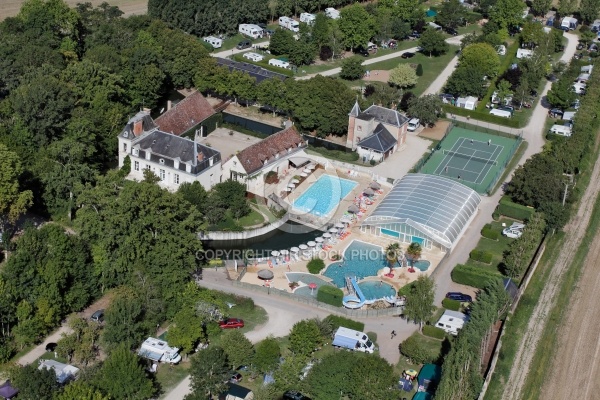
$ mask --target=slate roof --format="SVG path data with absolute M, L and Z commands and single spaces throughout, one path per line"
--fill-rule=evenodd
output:
M 181 101 L 169 110 L 164 113 L 155 120 L 156 125 L 163 131 L 177 135 L 180 135 L 190 130 L 211 116 L 216 112 L 200 92 L 196 91 Z
M 138 136 L 143 133 L 158 128 L 148 112 L 144 111 L 139 111 L 134 117 L 130 118 L 120 135 L 125 138 L 131 139 L 135 136 Z M 134 126 L 135 122 L 142 120 L 142 131 L 134 134 Z
M 358 101 L 356 101 L 352 109 L 349 114 L 349 116 L 356 117 L 361 113 L 360 106 L 359 107 Z
M 360 119 L 365 120 L 375 119 L 378 122 L 384 123 L 398 127 L 400 127 L 408 122 L 408 118 L 403 115 L 397 111 L 380 106 L 373 105 L 363 111 L 359 113 L 357 117 Z
M 228 67 L 230 71 L 236 70 L 244 72 L 255 78 L 257 83 L 269 78 L 276 78 L 281 80 L 285 80 L 288 76 L 276 72 L 270 71 L 259 66 L 249 63 L 242 62 L 238 62 L 231 60 L 223 58 L 216 58 L 218 65 Z
M 211 148 L 195 142 L 193 140 L 157 130 L 149 133 L 134 144 L 134 146 L 138 146 L 142 150 L 150 150 L 153 154 L 172 159 L 178 159 L 182 162 L 195 164 L 193 161 L 195 155 L 197 155 L 197 160 L 201 161 L 221 153 Z M 193 149 L 196 145 L 196 150 Z
M 389 131 L 385 127 L 382 123 L 379 123 L 374 130 L 373 134 L 361 140 L 357 145 L 361 147 L 374 150 L 378 152 L 384 153 L 391 149 L 395 144 L 396 146 L 397 141 Z
M 238 159 L 247 174 L 251 174 L 261 169 L 265 166 L 279 159 L 278 155 L 281 156 L 289 154 L 307 146 L 302 137 L 297 131 L 294 125 L 281 131 L 270 136 L 255 144 L 248 147 L 237 154 Z

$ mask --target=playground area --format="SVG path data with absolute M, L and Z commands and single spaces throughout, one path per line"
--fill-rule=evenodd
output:
M 478 132 L 464 128 L 452 127 L 419 170 L 422 173 L 437 175 L 455 180 L 471 188 L 481 194 L 491 191 L 514 154 L 521 141 L 521 137 L 516 137 L 499 136 L 487 133 Z

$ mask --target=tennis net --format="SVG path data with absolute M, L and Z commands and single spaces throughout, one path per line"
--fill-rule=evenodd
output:
M 445 155 L 450 155 L 454 157 L 463 158 L 463 159 L 472 160 L 484 163 L 490 165 L 497 165 L 497 161 L 470 155 L 465 154 L 456 152 L 451 150 L 445 150 L 444 148 L 443 153 Z

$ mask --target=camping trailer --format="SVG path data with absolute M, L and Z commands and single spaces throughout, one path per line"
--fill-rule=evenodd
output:
M 335 332 L 332 344 L 335 347 L 345 348 L 354 351 L 370 353 L 374 353 L 374 345 L 365 333 L 343 327 L 339 327 Z
M 239 27 L 239 33 L 247 37 L 254 38 L 252 39 L 262 38 L 264 33 L 263 29 L 257 25 L 251 24 L 240 24 Z
M 179 363 L 181 359 L 178 348 L 170 347 L 166 341 L 150 337 L 149 336 L 142 344 L 138 354 L 140 356 L 154 361 L 175 364 Z
M 299 23 L 291 18 L 283 16 L 279 18 L 279 26 L 282 28 L 287 29 L 294 32 L 299 32 Z
M 314 24 L 316 17 L 316 15 L 315 14 L 307 13 L 301 13 L 300 16 L 300 22 L 306 23 L 306 24 L 310 25 Z
M 244 55 L 242 56 L 247 59 L 255 62 L 259 62 L 263 60 L 265 58 L 261 55 L 256 53 L 250 52 L 242 54 Z
M 501 109 L 492 109 L 490 112 L 490 114 L 496 116 L 505 118 L 509 118 L 513 115 L 512 114 L 510 111 Z
M 455 311 L 447 310 L 443 314 L 438 321 L 435 326 L 445 331 L 445 332 L 455 336 L 457 335 L 459 330 L 462 329 L 465 323 L 468 322 L 468 315 Z
M 216 48 L 221 48 L 223 43 L 223 40 L 212 36 L 207 36 L 209 37 L 204 37 L 203 39 L 205 42 L 210 44 L 213 48 L 218 49 Z
M 325 15 L 330 18 L 333 19 L 339 19 L 340 17 L 340 11 L 339 11 L 334 8 L 326 8 L 325 11 Z
M 268 62 L 268 64 L 273 66 L 281 68 L 290 69 L 290 64 L 287 62 L 277 59 L 270 59 Z
M 570 127 L 569 126 L 559 125 L 554 125 L 550 128 L 549 132 L 560 136 L 569 137 L 572 135 L 572 131 Z

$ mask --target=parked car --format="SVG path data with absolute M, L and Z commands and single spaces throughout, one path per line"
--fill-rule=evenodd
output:
M 230 380 L 231 383 L 238 383 L 242 381 L 243 380 L 243 376 L 239 373 L 234 373 L 236 372 L 232 373 Z
M 450 27 L 446 27 L 448 28 L 445 28 L 445 31 L 449 34 L 455 36 L 459 35 L 458 34 L 458 31 L 455 29 Z
M 266 34 L 270 36 L 272 36 L 275 32 L 274 30 L 270 29 L 265 29 Z
M 517 239 L 521 237 L 523 233 L 521 230 L 516 229 L 512 229 L 509 227 L 507 228 L 505 228 L 502 232 L 503 235 L 508 237 L 510 238 Z
M 283 396 L 283 400 L 311 400 L 310 398 L 297 391 L 293 390 L 289 390 L 291 391 L 286 391 Z
M 250 48 L 252 45 L 251 41 L 247 40 L 243 40 L 237 44 L 236 48 L 240 50 L 248 48 Z
M 219 327 L 222 329 L 236 329 L 243 328 L 244 326 L 244 321 L 240 319 L 236 318 L 229 318 L 219 322 Z
M 46 344 L 45 349 L 46 352 L 54 352 L 57 346 L 57 343 L 51 342 L 50 342 Z
M 416 31 L 414 31 L 408 36 L 416 39 L 417 39 L 421 37 L 420 33 Z
M 358 47 L 354 49 L 354 53 L 360 55 L 365 56 L 363 57 L 368 57 L 370 53 L 369 52 L 368 50 L 363 47 Z
M 517 222 L 513 222 L 510 226 L 509 229 L 523 230 L 524 229 L 526 225 L 522 223 Z
M 462 302 L 472 302 L 472 297 L 469 295 L 459 292 L 448 292 L 445 297 L 452 300 L 456 300 Z
M 95 322 L 100 323 L 103 321 L 104 311 L 104 309 L 100 309 L 100 310 L 95 311 L 92 315 L 90 319 Z
M 415 53 L 411 52 L 406 52 L 401 55 L 401 58 L 406 59 L 411 58 L 415 56 Z

